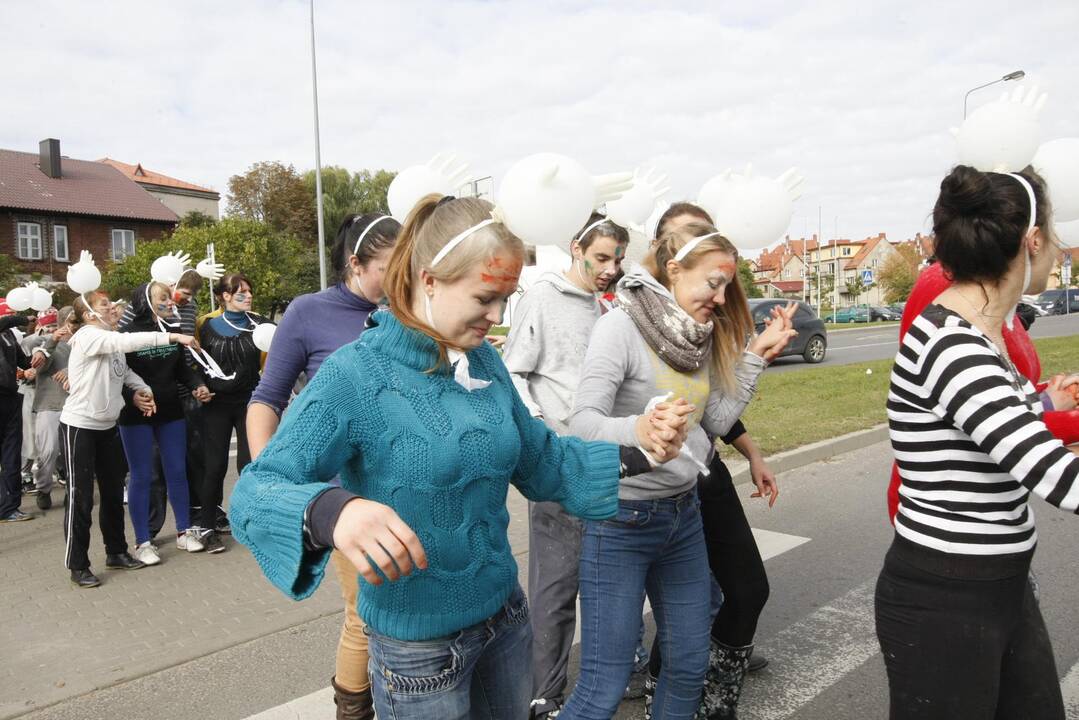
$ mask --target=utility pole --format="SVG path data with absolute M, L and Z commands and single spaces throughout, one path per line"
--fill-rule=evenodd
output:
M 314 11 L 314 0 L 310 0 L 311 57 L 312 71 L 312 85 L 313 97 L 316 174 L 316 193 L 320 286 L 322 290 L 327 288 L 327 277 L 325 239 L 323 212 L 323 199 L 320 154 L 320 133 L 318 107 Z

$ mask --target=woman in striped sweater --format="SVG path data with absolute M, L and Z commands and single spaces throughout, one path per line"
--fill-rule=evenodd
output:
M 1050 640 L 1027 577 L 1037 538 L 1027 499 L 1031 491 L 1071 513 L 1079 506 L 1079 458 L 1049 433 L 1041 419 L 1043 401 L 1009 360 L 1001 332 L 1024 292 L 1037 293 L 1044 289 L 1056 250 L 1045 183 L 1030 168 L 1018 174 L 985 173 L 960 165 L 943 180 L 934 212 L 935 256 L 954 281 L 914 322 L 900 345 L 891 379 L 888 408 L 891 439 L 901 480 L 895 538 L 879 578 L 876 594 L 877 630 L 888 670 L 892 718 L 1064 718 L 1064 712 Z

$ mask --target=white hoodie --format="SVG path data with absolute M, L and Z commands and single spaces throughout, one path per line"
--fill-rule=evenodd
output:
M 534 416 L 542 417 L 550 428 L 561 435 L 569 435 L 568 420 L 574 405 L 574 399 L 592 328 L 603 312 L 596 297 L 591 293 L 581 290 L 559 273 L 546 272 L 523 294 L 516 306 L 503 354 L 503 359 L 520 396 Z
M 70 350 L 68 369 L 70 392 L 59 420 L 67 425 L 90 430 L 107 430 L 114 426 L 125 403 L 121 390 L 125 385 L 133 390 L 149 389 L 148 385 L 135 373 L 127 367 L 125 353 L 170 344 L 168 333 L 152 332 L 120 333 L 92 325 L 84 325 L 69 340 Z

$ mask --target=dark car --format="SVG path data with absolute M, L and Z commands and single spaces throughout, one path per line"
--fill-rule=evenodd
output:
M 899 321 L 902 317 L 902 310 L 899 310 L 890 306 L 873 308 L 873 318 L 888 321 Z
M 801 355 L 806 362 L 819 363 L 824 360 L 827 347 L 827 332 L 823 322 L 812 308 L 804 302 L 796 301 L 798 308 L 793 319 L 794 329 L 799 333 L 787 346 L 781 356 Z M 765 319 L 769 317 L 773 308 L 785 306 L 790 301 L 782 299 L 750 299 L 749 303 L 752 316 L 757 332 L 762 332 L 765 327 Z
M 1079 288 L 1069 288 L 1067 292 L 1067 297 L 1065 297 L 1065 289 L 1046 290 L 1038 296 L 1036 303 L 1038 307 L 1048 315 L 1062 315 L 1079 311 Z

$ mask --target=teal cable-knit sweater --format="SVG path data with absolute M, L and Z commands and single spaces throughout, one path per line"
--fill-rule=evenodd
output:
M 528 413 L 495 349 L 486 344 L 468 353 L 471 376 L 492 381 L 488 387 L 468 392 L 455 382 L 448 367 L 429 372 L 437 363 L 436 345 L 429 337 L 404 326 L 387 310 L 371 315 L 372 326 L 357 340 L 332 354 L 290 409 L 270 443 L 242 473 L 229 502 L 234 537 L 249 547 L 268 579 L 292 599 L 309 597 L 322 579 L 329 551 L 311 551 L 304 548 L 303 519 L 305 509 L 338 473 L 344 488 L 364 498 L 388 505 L 418 534 L 428 558 L 429 568 L 377 586 L 360 579 L 359 614 L 376 632 L 402 640 L 424 640 L 448 635 L 494 615 L 517 585 L 517 567 L 508 542 L 507 490 L 511 481 L 530 501 L 558 501 L 573 515 L 598 520 L 616 515 L 620 452 L 616 445 L 558 436 Z

